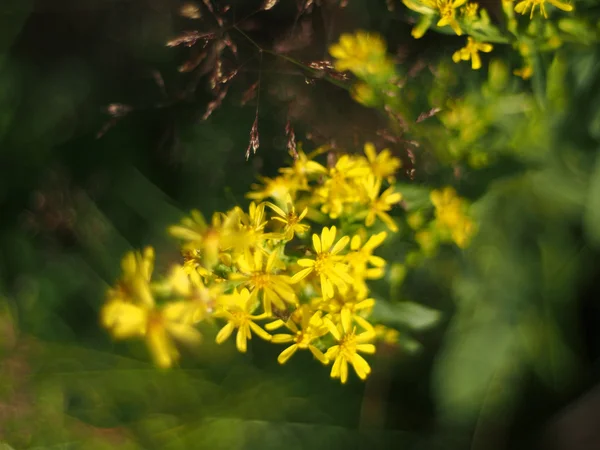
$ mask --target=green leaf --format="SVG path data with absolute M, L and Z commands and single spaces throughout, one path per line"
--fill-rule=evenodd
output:
M 600 158 L 597 158 L 595 166 L 591 175 L 588 193 L 588 199 L 584 210 L 583 223 L 585 232 L 588 239 L 596 246 L 600 246 Z
M 373 311 L 372 316 L 375 320 L 389 324 L 393 324 L 407 327 L 412 330 L 426 330 L 436 325 L 439 321 L 441 317 L 441 312 L 413 302 L 407 302 L 393 303 L 382 301 L 377 302 Z

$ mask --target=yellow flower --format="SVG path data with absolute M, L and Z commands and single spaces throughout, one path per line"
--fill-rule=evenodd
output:
M 320 164 L 314 161 L 301 150 L 297 150 L 298 158 L 296 159 L 291 167 L 280 168 L 279 172 L 285 175 L 289 179 L 294 177 L 300 186 L 304 187 L 306 186 L 307 178 L 314 175 L 324 175 L 328 170 Z M 326 151 L 330 147 L 320 147 L 312 153 L 318 153 Z
M 467 45 L 454 53 L 452 57 L 453 61 L 456 63 L 460 62 L 461 60 L 466 61 L 471 60 L 472 64 L 472 69 L 476 70 L 480 69 L 482 65 L 479 53 L 480 52 L 488 53 L 492 51 L 493 47 L 490 43 L 482 43 L 476 42 L 473 38 L 469 37 L 467 39 Z
M 380 219 L 393 232 L 398 232 L 398 227 L 387 211 L 391 210 L 392 206 L 402 200 L 402 195 L 399 193 L 395 193 L 393 186 L 387 189 L 379 195 L 382 179 L 371 176 L 366 180 L 366 186 L 369 198 L 369 208 L 366 217 L 365 224 L 368 228 L 374 224 L 376 217 Z
M 573 10 L 573 6 L 567 3 L 562 2 L 558 0 L 524 0 L 517 3 L 514 8 L 515 12 L 525 15 L 530 9 L 530 19 L 532 19 L 535 11 L 536 6 L 538 6 L 542 14 L 545 18 L 549 18 L 548 17 L 545 7 L 546 2 L 547 2 L 559 9 L 564 11 L 569 12 Z
M 337 161 L 334 167 L 329 169 L 328 177 L 323 186 L 314 189 L 313 193 L 315 202 L 321 204 L 321 212 L 328 214 L 330 218 L 335 219 L 339 217 L 344 211 L 344 206 L 361 200 L 362 191 L 364 190 L 360 184 L 360 180 L 370 173 L 370 168 L 366 163 L 366 159 L 351 157 L 348 155 L 342 155 Z
M 375 346 L 371 343 L 375 337 L 375 333 L 369 323 L 364 319 L 357 317 L 357 322 L 367 330 L 359 334 L 356 333 L 356 327 L 349 328 L 345 328 L 343 322 L 336 325 L 327 317 L 324 321 L 330 332 L 336 340 L 337 344 L 328 349 L 325 355 L 328 360 L 334 360 L 330 376 L 333 378 L 339 378 L 344 385 L 348 377 L 348 363 L 352 364 L 353 368 L 360 379 L 364 380 L 370 373 L 371 369 L 368 363 L 358 352 L 369 354 L 375 353 Z
M 297 180 L 286 176 L 278 176 L 274 178 L 258 177 L 262 184 L 263 185 L 256 184 L 250 185 L 254 192 L 246 193 L 246 197 L 253 200 L 261 201 L 267 198 L 272 198 L 277 202 L 284 202 L 288 195 L 294 197 L 297 191 L 305 187 Z
M 437 26 L 441 27 L 449 25 L 458 36 L 463 35 L 462 31 L 456 19 L 456 10 L 468 1 L 466 0 L 428 0 L 424 3 L 434 4 L 440 15 L 440 19 L 437 24 Z
M 430 197 L 432 202 L 435 206 L 437 225 L 443 231 L 449 232 L 452 239 L 459 247 L 463 248 L 467 246 L 469 241 L 475 230 L 475 226 L 469 217 L 465 214 L 467 206 L 464 200 L 457 195 L 455 190 L 451 187 L 447 187 L 442 190 L 435 190 L 431 192 Z
M 387 262 L 382 258 L 373 254 L 373 251 L 383 243 L 387 236 L 387 232 L 384 231 L 371 236 L 363 245 L 361 237 L 358 234 L 353 237 L 350 245 L 351 251 L 345 256 L 355 277 L 364 277 L 368 279 L 376 279 L 381 278 L 384 274 L 383 268 Z M 368 268 L 368 264 L 374 266 L 374 268 Z
M 385 44 L 382 38 L 377 34 L 370 33 L 363 31 L 358 31 L 354 35 L 348 34 L 342 34 L 338 43 L 331 46 L 329 50 L 331 55 L 335 58 L 335 69 L 341 72 L 349 70 L 362 79 L 373 76 L 384 79 L 393 75 L 394 70 L 393 64 L 387 57 Z
M 346 265 L 340 262 L 341 257 L 338 254 L 346 247 L 350 240 L 348 236 L 343 236 L 334 246 L 334 243 L 337 231 L 335 225 L 330 228 L 324 227 L 321 233 L 321 238 L 317 234 L 313 234 L 312 238 L 315 255 L 315 259 L 302 258 L 297 261 L 298 265 L 304 268 L 294 275 L 291 280 L 292 283 L 296 283 L 314 272 L 319 276 L 321 287 L 324 299 L 333 297 L 334 291 L 334 284 L 342 291 L 346 289 L 348 284 L 352 284 L 353 280 L 348 274 L 348 269 Z
M 402 164 L 400 159 L 393 157 L 389 149 L 384 149 L 377 155 L 375 147 L 372 143 L 365 143 L 364 150 L 372 172 L 375 176 L 386 180 L 391 183 L 395 181 L 395 177 L 394 176 L 398 169 L 402 167 Z
M 207 224 L 202 214 L 198 211 L 194 209 L 189 217 L 184 218 L 180 225 L 176 225 L 169 227 L 169 232 L 173 237 L 181 239 L 189 242 L 184 248 L 189 251 L 194 250 L 200 252 L 202 261 L 207 268 L 211 268 L 218 263 L 219 255 L 219 251 L 223 245 L 223 240 L 229 231 L 232 224 L 231 219 L 220 213 L 213 214 L 210 226 Z
M 236 347 L 240 352 L 245 353 L 247 349 L 247 340 L 252 339 L 252 331 L 261 338 L 267 341 L 271 340 L 271 335 L 264 330 L 258 325 L 254 321 L 265 317 L 262 315 L 256 316 L 252 314 L 258 306 L 258 302 L 251 295 L 247 289 L 243 289 L 239 292 L 235 289 L 233 294 L 220 297 L 222 309 L 216 312 L 213 316 L 226 319 L 227 323 L 218 333 L 216 337 L 216 343 L 221 344 L 227 340 L 236 328 L 238 331 L 236 337 Z
M 225 287 L 223 283 L 213 282 L 208 288 L 204 283 L 199 272 L 197 271 L 188 272 L 183 266 L 177 265 L 172 269 L 170 274 L 163 286 L 163 293 L 172 295 L 187 300 L 187 302 L 181 302 L 182 311 L 181 316 L 184 321 L 191 323 L 197 323 L 206 318 L 208 314 L 215 312 L 217 296 L 221 295 Z
M 470 20 L 474 20 L 478 18 L 478 11 L 479 5 L 476 3 L 467 3 L 463 9 L 462 11 L 464 16 L 468 19 Z
M 248 213 L 245 213 L 241 208 L 236 206 L 230 213 L 230 216 L 234 218 L 237 223 L 235 231 L 229 234 L 226 242 L 228 246 L 232 247 L 236 255 L 243 254 L 248 251 L 259 247 L 267 237 L 264 229 L 267 223 L 264 203 L 257 204 L 250 202 Z
M 397 345 L 400 335 L 399 331 L 395 329 L 387 327 L 384 325 L 379 324 L 374 327 L 377 339 L 387 344 L 393 345 Z
M 121 260 L 122 274 L 121 278 L 117 283 L 115 288 L 108 291 L 108 298 L 148 305 L 153 305 L 154 301 L 150 287 L 150 281 L 154 264 L 154 249 L 148 246 L 143 253 L 137 252 L 128 252 Z
M 356 320 L 357 317 L 363 319 L 371 314 L 372 310 L 375 305 L 375 299 L 366 297 L 367 292 L 360 293 L 355 290 L 350 290 L 343 294 L 336 295 L 331 299 L 315 298 L 312 304 L 319 309 L 330 314 L 330 315 L 343 323 L 345 328 L 349 329 Z M 368 322 L 364 321 L 360 323 L 363 328 L 367 330 L 371 330 L 373 326 Z
M 308 211 L 308 208 L 304 208 L 302 212 L 298 215 L 290 197 L 288 196 L 286 200 L 286 209 L 285 211 L 272 203 L 266 201 L 266 206 L 272 209 L 277 215 L 270 219 L 283 224 L 284 228 L 283 230 L 285 239 L 289 241 L 293 239 L 295 234 L 303 235 L 311 226 L 301 223 Z
M 278 363 L 283 364 L 299 349 L 308 349 L 313 355 L 317 359 L 324 364 L 329 363 L 325 355 L 312 343 L 328 333 L 328 329 L 324 324 L 319 311 L 313 313 L 308 305 L 303 305 L 298 308 L 298 313 L 292 316 L 297 322 L 291 319 L 284 323 L 294 334 L 277 334 L 273 336 L 272 343 L 293 343 L 288 347 L 282 351 L 278 357 Z
M 530 79 L 533 74 L 533 70 L 532 66 L 528 65 L 524 67 L 519 69 L 514 69 L 513 74 L 520 77 L 525 80 Z
M 431 201 L 435 207 L 436 217 L 440 224 L 445 227 L 452 229 L 463 221 L 463 214 L 464 202 L 457 194 L 453 187 L 448 186 L 441 190 L 433 190 L 430 195 Z
M 136 337 L 144 337 L 155 362 L 159 367 L 168 368 L 178 359 L 179 354 L 172 340 L 188 344 L 199 344 L 201 340 L 201 335 L 181 314 L 188 302 L 177 302 L 169 303 L 159 309 L 154 305 L 137 305 L 116 299 L 108 302 L 102 309 L 101 316 L 103 326 L 110 330 L 113 336 L 117 339 Z
M 290 285 L 290 277 L 276 274 L 275 269 L 278 254 L 275 250 L 269 255 L 265 265 L 263 264 L 265 255 L 261 250 L 257 249 L 254 253 L 248 252 L 243 256 L 238 259 L 237 264 L 239 268 L 239 272 L 230 274 L 230 280 L 235 281 L 241 281 L 243 285 L 249 287 L 252 299 L 262 297 L 262 302 L 265 314 L 270 317 L 272 313 L 272 305 L 274 305 L 279 309 L 286 309 L 285 302 L 294 305 L 298 302 L 293 289 Z

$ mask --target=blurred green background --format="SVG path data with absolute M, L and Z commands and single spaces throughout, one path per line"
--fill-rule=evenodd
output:
M 409 324 L 412 348 L 383 347 L 372 360 L 373 374 L 365 384 L 354 380 L 342 387 L 305 354 L 280 367 L 275 360 L 280 349 L 255 341 L 248 355 L 239 355 L 230 343 L 219 348 L 211 342 L 211 329 L 198 353 L 186 354 L 180 368 L 164 372 L 152 368 L 142 342 L 114 343 L 97 323 L 106 288 L 118 277 L 123 252 L 147 245 L 156 245 L 160 272 L 179 259 L 178 250 L 164 229 L 194 207 L 207 214 L 239 204 L 258 174 L 270 176 L 289 160 L 285 125 L 289 119 L 306 149 L 330 142 L 355 152 L 368 139 L 387 145 L 408 164 L 410 159 L 402 140 L 385 141 L 386 116 L 353 103 L 345 90 L 264 51 L 235 30 L 229 32 L 239 54 L 225 54 L 224 65 L 239 70 L 221 106 L 206 120 L 201 119 L 214 95 L 207 71 L 182 72 L 177 69 L 190 57 L 190 49 L 164 45 L 187 29 L 214 30 L 215 20 L 201 3 L 201 20 L 181 16 L 182 2 L 175 0 L 3 0 L 0 6 L 0 346 L 0 439 L 15 449 L 207 449 L 404 448 L 409 449 L 600 448 L 599 436 L 578 444 L 574 436 L 587 436 L 600 416 L 600 403 L 576 420 L 561 419 L 570 406 L 593 387 L 597 379 L 600 342 L 597 275 L 600 228 L 600 169 L 596 160 L 600 136 L 600 48 L 590 45 L 565 52 L 560 102 L 544 116 L 498 114 L 493 130 L 511 139 L 497 140 L 514 152 L 491 169 L 476 171 L 460 180 L 460 192 L 475 202 L 482 231 L 466 253 L 446 252 L 409 273 L 401 289 L 374 285 L 375 296 L 422 303 L 416 311 L 398 309 L 382 313 L 392 325 Z M 274 9 L 256 13 L 262 2 L 228 1 L 243 31 L 261 46 L 306 62 L 327 59 L 327 48 L 342 32 L 364 27 L 383 33 L 392 52 L 405 67 L 434 64 L 462 45 L 459 39 L 430 33 L 421 41 L 410 40 L 410 21 L 400 2 L 350 0 L 344 9 L 335 1 L 315 2 L 312 13 L 298 18 L 297 2 L 283 0 Z M 427 170 L 432 153 L 417 156 L 415 181 L 402 174 L 408 201 L 412 190 L 449 181 L 443 170 Z M 259 151 L 247 161 L 244 156 L 257 107 L 256 98 L 242 107 L 244 92 L 260 78 Z M 478 93 L 488 74 L 474 74 L 462 66 L 453 66 L 465 92 Z M 390 262 L 402 262 L 408 250 L 401 233 L 386 250 Z M 415 91 L 432 74 L 417 75 Z M 435 327 L 430 308 L 442 311 Z

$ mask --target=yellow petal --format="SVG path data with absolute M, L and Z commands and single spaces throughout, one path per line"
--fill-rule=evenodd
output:
M 235 327 L 231 322 L 229 322 L 219 331 L 216 337 L 215 341 L 217 344 L 221 344 L 227 340 L 231 334 Z
M 277 360 L 279 364 L 285 364 L 293 354 L 297 351 L 298 347 L 298 344 L 294 344 L 292 345 L 281 352 L 278 357 Z

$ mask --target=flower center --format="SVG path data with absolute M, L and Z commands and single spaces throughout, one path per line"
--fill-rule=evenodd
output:
M 254 285 L 256 289 L 264 289 L 264 288 L 269 286 L 270 282 L 270 274 L 262 272 L 257 272 L 252 275 L 252 282 Z
M 328 269 L 331 265 L 331 260 L 330 256 L 331 256 L 329 252 L 322 252 L 317 255 L 315 262 L 314 269 L 319 275 Z

